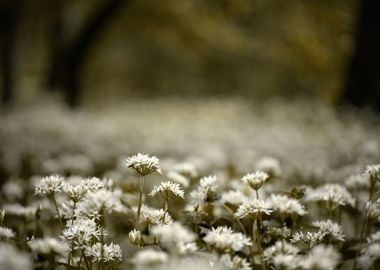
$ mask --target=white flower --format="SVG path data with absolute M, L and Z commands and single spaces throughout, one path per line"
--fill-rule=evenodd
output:
M 61 191 L 66 180 L 62 177 L 57 175 L 51 175 L 53 176 L 49 176 L 41 178 L 40 182 L 36 185 L 35 190 L 35 194 L 42 194 L 53 195 Z
M 0 227 L 0 239 L 3 238 L 3 239 L 7 239 L 15 237 L 15 233 L 12 229 L 4 227 Z
M 250 239 L 241 233 L 235 233 L 231 228 L 224 226 L 219 226 L 216 228 L 212 228 L 206 235 L 203 239 L 207 244 L 216 249 L 225 252 L 235 251 L 240 251 L 246 246 L 252 245 Z
M 235 216 L 240 217 L 238 218 L 243 218 L 247 216 L 250 216 L 254 218 L 258 218 L 259 216 L 264 214 L 269 215 L 273 212 L 272 204 L 269 202 L 265 200 L 257 199 L 254 199 L 247 201 L 240 205 L 235 214 Z
M 167 174 L 168 179 L 169 179 L 175 182 L 180 184 L 181 185 L 186 188 L 189 187 L 190 183 L 190 180 L 186 177 L 179 173 L 175 171 L 172 171 Z
M 144 176 L 152 173 L 157 172 L 161 174 L 159 159 L 155 156 L 150 156 L 146 154 L 144 154 L 138 153 L 138 154 L 127 158 L 126 161 L 126 166 L 133 169 L 142 176 Z
M 371 179 L 371 181 L 380 181 L 380 164 L 376 165 L 368 165 L 365 170 L 365 173 L 369 175 Z
M 245 175 L 241 180 L 249 185 L 252 189 L 256 190 L 260 189 L 262 185 L 266 182 L 269 177 L 270 176 L 266 173 L 262 171 L 256 171 L 256 172 Z
M 285 241 L 279 241 L 275 242 L 275 244 L 265 249 L 263 254 L 265 259 L 268 260 L 269 260 L 274 256 L 279 254 L 290 255 L 296 255 L 299 253 L 299 249 L 295 246 L 290 244 L 284 240 Z
M 305 195 L 305 200 L 309 202 L 321 202 L 327 208 L 332 210 L 340 206 L 350 205 L 351 207 L 355 207 L 355 200 L 345 187 L 339 184 L 326 184 L 322 186 L 315 189 L 308 189 Z
M 101 232 L 96 223 L 93 219 L 83 218 L 78 219 L 74 220 L 73 224 L 69 223 L 66 224 L 66 228 L 63 231 L 63 238 L 70 242 L 74 245 L 74 249 L 82 249 L 91 244 L 93 240 L 99 240 Z
M 102 244 L 98 242 L 91 246 L 86 248 L 85 252 L 86 256 L 91 257 L 93 262 L 118 262 L 122 260 L 122 254 L 120 246 L 117 244 L 111 243 L 102 245 Z
M 269 157 L 264 157 L 257 162 L 256 167 L 258 170 L 263 171 L 267 173 L 272 176 L 277 177 L 281 176 L 282 172 L 282 171 L 279 160 L 275 158 Z
M 352 175 L 347 178 L 344 184 L 345 184 L 346 187 L 353 190 L 364 189 L 368 189 L 370 186 L 370 182 L 369 175 L 367 174 L 359 174 L 357 175 Z
M 380 198 L 373 202 L 369 202 L 366 204 L 367 214 L 369 219 L 374 220 L 380 222 Z
M 380 259 L 380 243 L 372 243 L 366 247 L 358 259 L 358 263 L 361 268 L 364 269 L 370 269 L 377 260 Z
M 49 254 L 53 254 L 66 255 L 69 250 L 69 245 L 66 243 L 58 240 L 54 238 L 48 237 L 49 238 L 38 239 L 34 239 L 28 242 L 28 244 L 31 250 L 35 253 L 40 254 L 44 254 L 48 255 Z
M 344 235 L 342 226 L 330 220 L 325 220 L 327 221 L 316 221 L 312 223 L 313 226 L 318 228 L 324 235 L 324 236 L 328 236 L 332 238 L 333 239 L 340 241 L 345 241 L 345 235 Z
M 292 239 L 290 240 L 292 243 L 296 243 L 301 242 L 305 244 L 309 249 L 320 243 L 323 239 L 325 235 L 324 233 L 320 231 L 308 232 L 305 234 L 301 231 L 294 233 Z
M 182 255 L 194 252 L 196 251 L 197 247 L 195 243 L 196 238 L 197 238 L 195 234 L 181 224 L 176 222 L 172 224 L 155 226 L 151 229 L 151 234 L 156 237 L 160 239 L 160 244 L 164 247 L 172 252 L 177 253 Z
M 299 266 L 301 258 L 299 255 L 287 254 L 275 254 L 271 260 L 276 269 L 297 269 Z
M 220 203 L 224 204 L 228 204 L 237 206 L 247 201 L 248 200 L 246 196 L 240 191 L 236 190 L 231 190 L 226 192 L 225 192 L 221 195 L 220 202 Z
M 73 185 L 69 183 L 65 183 L 63 187 L 63 190 L 72 201 L 76 203 L 77 202 L 78 202 L 84 198 L 88 190 L 89 190 L 87 186 L 83 180 L 80 184 L 74 185 Z
M 281 215 L 291 216 L 292 215 L 304 216 L 308 212 L 305 210 L 303 205 L 297 200 L 289 197 L 285 195 L 277 194 L 272 194 L 270 198 L 270 201 L 272 205 L 273 209 Z
M 339 253 L 332 246 L 318 245 L 313 248 L 310 252 L 300 263 L 302 268 L 307 269 L 330 270 L 331 270 L 335 269 L 339 262 L 341 257 Z
M 242 258 L 238 256 L 232 256 L 229 254 L 225 254 L 221 256 L 220 261 L 227 269 L 242 270 L 252 270 L 252 268 L 249 262 L 244 258 Z
M 211 202 L 215 200 L 217 197 L 218 182 L 217 177 L 213 175 L 214 176 L 209 176 L 201 178 L 200 181 L 199 186 L 194 190 L 190 193 L 191 203 L 196 206 L 198 205 L 198 206 L 203 204 L 207 202 Z
M 159 193 L 160 193 L 163 195 L 170 192 L 176 196 L 183 198 L 184 198 L 184 192 L 180 185 L 177 183 L 176 183 L 169 181 L 164 181 L 166 182 L 161 182 L 159 185 L 155 186 L 149 195 L 153 197 L 154 196 Z
M 79 217 L 84 215 L 85 217 L 98 219 L 102 216 L 102 211 L 107 211 L 105 212 L 111 213 L 114 211 L 119 212 L 123 212 L 125 209 L 121 202 L 121 196 L 122 194 L 120 190 L 117 189 L 113 191 L 105 190 L 100 190 L 96 192 L 88 192 L 86 196 L 83 200 L 79 202 L 75 211 L 75 216 Z
M 149 224 L 154 225 L 167 224 L 171 224 L 173 221 L 171 215 L 168 213 L 163 209 L 157 209 L 149 207 L 145 205 L 143 205 L 141 209 L 141 218 L 149 223 Z
M 1 269 L 8 270 L 33 269 L 32 264 L 31 258 L 26 254 L 19 251 L 13 246 L 9 244 L 0 243 L 0 263 Z
M 88 191 L 95 192 L 96 192 L 105 188 L 104 181 L 100 180 L 101 179 L 94 177 L 92 177 L 84 180 L 84 184 L 88 189 Z
M 138 246 L 140 246 L 142 242 L 143 239 L 142 238 L 141 232 L 139 230 L 133 229 L 135 230 L 130 231 L 128 235 L 128 239 L 134 244 Z
M 186 178 L 193 179 L 199 176 L 195 166 L 191 163 L 185 162 L 184 163 L 180 163 L 175 165 L 173 169 L 178 173 L 186 177 Z
M 135 254 L 135 255 L 132 260 L 132 261 L 135 265 L 137 269 L 147 269 L 157 267 L 162 265 L 168 262 L 169 259 L 168 254 L 162 251 L 159 251 L 151 249 L 144 249 Z

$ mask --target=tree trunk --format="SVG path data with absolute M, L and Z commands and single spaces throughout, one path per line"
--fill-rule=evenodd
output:
M 65 94 L 68 105 L 72 107 L 77 107 L 80 103 L 80 80 L 82 73 L 84 63 L 88 53 L 102 30 L 124 3 L 129 2 L 125 0 L 105 0 L 104 4 L 98 11 L 86 24 L 83 28 L 83 31 L 78 35 L 76 39 L 66 46 L 60 46 L 59 44 L 55 44 L 56 47 L 54 63 L 50 71 L 49 80 L 50 87 L 61 87 Z M 56 27 L 61 27 L 58 23 Z M 61 38 L 55 37 L 59 40 Z
M 370 106 L 377 110 L 380 110 L 380 4 L 378 1 L 368 0 L 362 0 L 355 43 L 356 48 L 349 67 L 345 92 L 342 98 L 343 103 L 361 107 Z

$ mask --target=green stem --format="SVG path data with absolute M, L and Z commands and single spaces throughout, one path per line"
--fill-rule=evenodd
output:
M 259 194 L 257 189 L 255 189 L 256 194 L 256 198 L 259 199 Z
M 359 247 L 356 253 L 354 261 L 353 268 L 351 269 L 355 270 L 357 265 L 357 257 L 358 257 L 363 245 L 364 239 L 365 239 L 367 235 L 369 217 L 368 219 L 368 212 L 367 207 L 365 207 L 364 218 L 364 222 L 361 228 L 359 244 Z M 368 202 L 371 202 L 373 195 L 376 182 L 374 180 L 371 184 Z
M 84 253 L 84 251 L 85 250 L 81 249 L 82 255 L 86 265 L 86 268 L 89 270 L 91 269 L 89 265 L 88 261 Z
M 52 199 L 55 206 L 55 207 L 57 214 L 59 222 L 62 228 L 64 228 L 64 224 L 63 224 L 59 209 L 54 195 L 52 195 Z
M 136 229 L 139 223 L 141 211 L 142 203 L 142 199 L 144 183 L 144 176 L 141 176 L 140 189 L 138 205 L 137 215 L 136 220 L 135 227 Z
M 258 247 L 258 251 L 259 253 L 262 266 L 262 269 L 265 270 L 266 270 L 266 264 L 263 256 L 263 252 L 261 244 L 260 228 L 261 224 L 261 214 L 259 217 L 259 220 L 256 221 L 256 238 Z M 253 227 L 253 232 L 254 230 L 254 225 Z

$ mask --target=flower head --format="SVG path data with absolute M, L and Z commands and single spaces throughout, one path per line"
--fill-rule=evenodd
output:
M 128 168 L 132 168 L 134 170 L 142 176 L 148 175 L 152 173 L 157 172 L 161 174 L 161 172 L 159 160 L 156 156 L 150 156 L 146 154 L 144 154 L 138 153 L 138 154 L 127 158 L 126 161 L 126 165 Z
M 53 176 L 49 176 L 41 178 L 40 182 L 36 185 L 35 190 L 35 194 L 42 194 L 53 195 L 61 191 L 63 187 L 65 182 L 64 178 L 58 175 L 51 175 Z
M 223 252 L 235 251 L 240 251 L 246 246 L 252 245 L 250 239 L 241 233 L 232 232 L 234 231 L 230 228 L 225 226 L 220 226 L 211 229 L 206 235 L 203 239 L 207 244 L 216 249 Z
M 122 260 L 122 254 L 120 246 L 117 244 L 112 243 L 103 245 L 99 242 L 91 246 L 86 248 L 85 252 L 86 256 L 91 257 L 93 262 L 118 262 Z
M 365 170 L 365 174 L 368 174 L 370 177 L 372 182 L 373 181 L 380 181 L 380 164 L 376 165 L 368 165 Z
M 169 193 L 174 194 L 174 195 L 179 197 L 184 198 L 184 192 L 180 185 L 177 183 L 176 183 L 169 181 L 164 181 L 166 182 L 161 182 L 159 185 L 155 186 L 149 195 L 153 197 L 154 196 L 159 193 Z
M 247 201 L 240 205 L 235 214 L 238 218 L 243 218 L 247 216 L 251 216 L 255 218 L 259 217 L 259 216 L 264 214 L 269 215 L 273 212 L 272 204 L 269 202 L 264 200 L 258 199 L 254 199 Z
M 288 216 L 295 215 L 302 216 L 306 214 L 307 212 L 304 208 L 304 206 L 297 200 L 289 197 L 285 195 L 277 194 L 272 194 L 270 198 L 270 201 L 274 210 L 278 213 L 283 216 Z
M 252 189 L 256 190 L 260 189 L 262 185 L 266 182 L 269 177 L 270 176 L 266 173 L 262 171 L 256 171 L 256 172 L 245 175 L 241 180 L 249 185 Z

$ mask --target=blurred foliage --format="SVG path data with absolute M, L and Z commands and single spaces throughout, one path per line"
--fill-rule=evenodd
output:
M 182 96 L 237 95 L 246 97 L 261 98 L 276 95 L 317 95 L 330 102 L 334 102 L 341 94 L 348 57 L 352 54 L 352 36 L 357 14 L 357 0 L 321 0 L 317 1 L 295 0 L 288 1 L 272 0 L 211 0 L 207 1 L 171 0 L 162 1 L 150 0 L 137 1 L 133 0 L 126 3 L 99 39 L 86 60 L 82 81 L 85 102 L 101 101 L 135 97 L 154 97 L 170 95 Z M 49 22 L 54 16 L 54 2 L 38 0 L 27 3 L 19 37 L 18 69 L 20 97 L 29 98 L 41 89 L 46 71 L 49 67 Z M 64 33 L 68 41 L 77 34 L 85 21 L 103 1 L 85 1 L 63 0 Z

